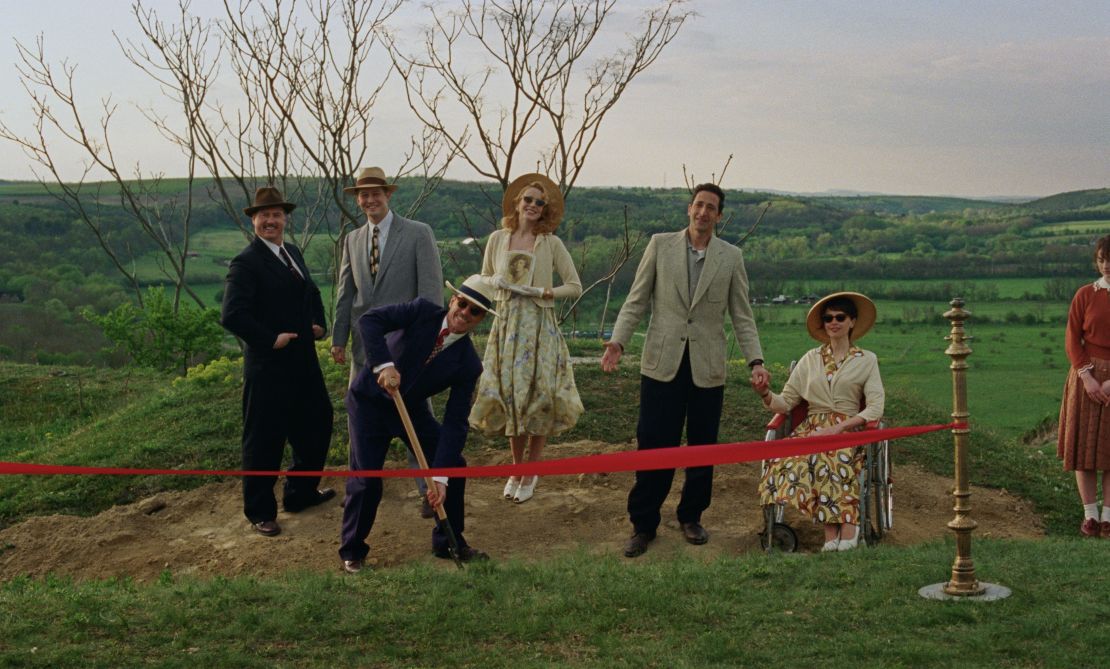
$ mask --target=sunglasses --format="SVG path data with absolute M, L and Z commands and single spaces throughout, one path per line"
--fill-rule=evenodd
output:
M 824 314 L 821 319 L 826 323 L 831 323 L 834 319 L 838 322 L 842 322 L 846 321 L 850 317 L 846 314 L 842 313 L 836 314 Z
M 485 315 L 486 311 L 485 309 L 474 304 L 461 297 L 456 296 L 456 300 L 459 308 L 462 310 L 469 310 L 470 315 L 474 317 L 480 317 Z
M 523 202 L 530 205 L 534 204 L 538 207 L 543 207 L 548 203 L 544 200 L 539 198 L 535 198 L 531 196 L 523 196 L 522 198 Z

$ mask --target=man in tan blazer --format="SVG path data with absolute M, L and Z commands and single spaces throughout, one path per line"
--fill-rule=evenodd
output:
M 641 392 L 637 439 L 639 450 L 679 446 L 685 424 L 688 445 L 717 443 L 726 371 L 725 314 L 729 316 L 742 353 L 751 368 L 753 381 L 771 379 L 763 364 L 758 334 L 748 299 L 748 283 L 741 250 L 713 235 L 716 225 L 720 222 L 725 198 L 723 191 L 713 183 L 696 185 L 688 210 L 689 226 L 679 232 L 655 234 L 647 245 L 628 296 L 620 311 L 602 359 L 602 370 L 614 372 L 628 342 L 650 306 L 651 314 L 641 360 Z M 628 510 L 634 531 L 623 552 L 628 558 L 641 555 L 655 537 L 661 519 L 660 510 L 673 482 L 674 470 L 637 471 L 635 483 L 629 495 Z M 711 501 L 712 467 L 688 468 L 677 514 L 686 541 L 703 545 L 709 537 L 699 520 Z
M 353 384 L 365 363 L 365 349 L 355 325 L 363 314 L 371 308 L 404 303 L 420 297 L 442 307 L 444 283 L 439 253 L 432 230 L 427 224 L 399 216 L 390 209 L 389 202 L 398 185 L 388 183 L 383 170 L 377 166 L 359 170 L 354 184 L 343 191 L 356 196 L 359 207 L 367 215 L 367 223 L 348 234 L 344 241 L 336 294 L 336 303 L 331 352 L 335 364 L 347 364 L 347 340 L 353 339 L 350 360 L 349 385 Z M 422 515 L 430 518 L 433 512 L 424 499 L 426 491 L 423 479 L 415 479 L 422 501 Z M 415 456 L 409 452 L 409 464 L 416 468 Z

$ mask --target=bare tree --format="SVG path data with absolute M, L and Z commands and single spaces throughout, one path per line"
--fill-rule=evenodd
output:
M 457 10 L 431 9 L 432 24 L 423 33 L 422 54 L 406 54 L 393 36 L 387 42 L 395 69 L 402 78 L 410 107 L 424 124 L 442 137 L 479 174 L 507 187 L 526 139 L 545 121 L 548 148 L 541 151 L 534 165 L 546 171 L 569 196 L 605 118 L 637 76 L 652 65 L 692 13 L 684 9 L 685 0 L 667 0 L 644 14 L 636 33 L 629 36 L 626 47 L 587 63 L 587 54 L 600 35 L 616 4 L 615 0 L 510 0 L 465 0 Z M 471 52 L 486 56 L 487 65 L 470 72 Z M 454 121 L 457 111 L 464 120 Z
M 637 27 L 614 52 L 597 57 L 596 53 L 607 41 L 603 27 L 613 16 L 616 0 L 466 0 L 450 9 L 430 8 L 431 23 L 423 32 L 419 53 L 408 53 L 393 34 L 386 39 L 394 67 L 403 82 L 409 106 L 422 123 L 442 140 L 477 173 L 496 182 L 503 193 L 515 173 L 534 169 L 548 173 L 568 199 L 594 145 L 604 120 L 636 77 L 652 65 L 691 15 L 684 0 L 666 0 L 643 14 Z M 627 243 L 598 281 L 590 284 L 588 290 L 613 279 L 635 249 Z M 526 152 L 537 142 L 542 147 L 532 162 Z M 485 59 L 485 65 L 472 66 L 477 59 Z M 490 195 L 491 204 L 501 199 Z M 632 242 L 626 231 L 625 242 Z
M 47 173 L 50 188 L 89 226 L 105 251 L 142 301 L 131 251 L 114 245 L 96 210 L 101 202 L 89 180 L 94 170 L 106 171 L 119 193 L 123 206 L 163 253 L 163 271 L 181 291 L 202 302 L 189 288 L 186 270 L 190 225 L 196 201 L 207 183 L 207 193 L 249 239 L 252 232 L 240 209 L 259 185 L 277 184 L 289 199 L 302 204 L 290 236 L 306 249 L 318 231 L 325 230 L 337 250 L 343 235 L 364 218 L 342 191 L 368 151 L 372 110 L 390 70 L 388 65 L 376 76 L 366 67 L 385 24 L 403 0 L 270 0 L 224 0 L 222 17 L 206 21 L 191 13 L 189 0 L 181 0 L 166 20 L 141 0 L 131 7 L 142 36 L 137 40 L 116 39 L 126 58 L 154 81 L 175 111 L 141 110 L 153 127 L 185 156 L 187 179 L 179 199 L 158 192 L 160 175 L 143 176 L 138 168 L 127 174 L 117 166 L 109 126 L 116 105 L 105 99 L 100 121 L 88 122 L 74 94 L 74 67 L 63 61 L 59 73 L 44 57 L 41 37 L 33 50 L 20 44 L 21 76 L 37 119 L 35 132 L 26 138 L 0 123 L 0 137 L 19 143 Z M 417 208 L 440 181 L 452 155 L 440 136 L 425 128 L 394 171 L 399 176 L 423 174 L 423 189 L 409 205 Z M 84 150 L 90 161 L 77 184 L 66 182 L 57 168 L 55 134 Z M 228 63 L 237 93 L 216 98 L 217 85 L 228 88 L 219 68 Z

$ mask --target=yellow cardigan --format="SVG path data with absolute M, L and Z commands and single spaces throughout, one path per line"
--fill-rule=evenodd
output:
M 536 237 L 533 251 L 534 257 L 534 269 L 530 285 L 552 290 L 553 297 L 549 300 L 539 297 L 529 298 L 540 307 L 553 307 L 555 298 L 577 298 L 584 291 L 570 255 L 562 241 L 553 234 L 541 234 Z M 503 270 L 504 259 L 507 254 L 511 231 L 507 229 L 502 229 L 492 233 L 486 244 L 481 274 L 487 276 L 491 276 Z M 509 291 L 498 289 L 497 300 L 509 299 Z M 556 288 L 553 284 L 553 275 L 556 271 L 564 283 Z

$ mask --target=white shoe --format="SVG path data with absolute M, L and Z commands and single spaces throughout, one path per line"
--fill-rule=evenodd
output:
M 532 498 L 534 493 L 535 488 L 538 481 L 538 476 L 533 476 L 529 484 L 521 483 L 512 500 L 516 503 L 522 503 Z
M 822 547 L 821 552 L 835 552 L 839 550 L 840 540 L 838 539 L 834 539 L 826 542 Z
M 516 477 L 510 477 L 507 482 L 504 488 L 503 495 L 505 499 L 514 499 L 521 482 L 520 478 Z
M 842 539 L 840 541 L 837 550 L 842 551 L 846 551 L 854 549 L 859 545 L 862 529 L 861 527 L 857 526 L 857 530 L 854 538 L 850 540 Z

